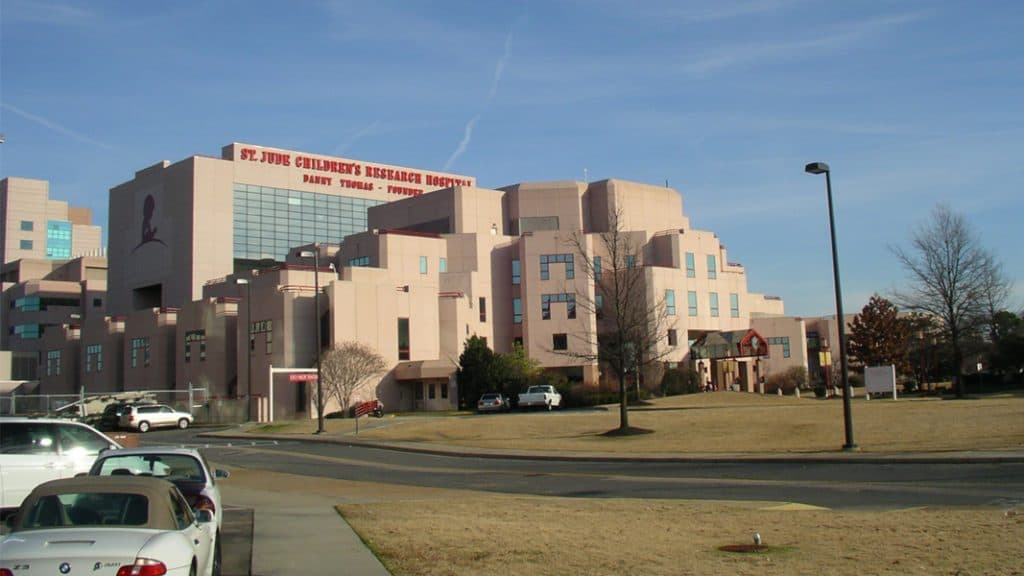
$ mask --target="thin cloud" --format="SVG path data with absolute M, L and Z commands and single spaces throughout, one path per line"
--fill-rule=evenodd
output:
M 506 36 L 503 53 L 496 64 L 494 75 L 489 92 L 484 103 L 484 108 L 488 107 L 495 97 L 509 57 L 512 38 L 512 31 L 510 30 Z M 470 119 L 464 129 L 464 135 L 457 148 L 449 158 L 444 167 L 445 171 L 449 170 L 458 158 L 468 149 L 476 123 L 481 119 L 483 112 L 480 112 Z
M 85 143 L 109 150 L 114 150 L 115 147 L 92 138 L 86 135 L 76 132 L 48 119 L 35 115 L 7 103 L 0 103 L 0 108 L 8 110 L 26 119 L 41 125 L 54 131 L 65 135 Z
M 380 133 L 383 131 L 380 130 L 381 122 L 376 120 L 369 125 L 362 128 L 353 134 L 344 142 L 339 146 L 335 148 L 335 154 L 344 155 L 354 144 L 366 136 Z
M 908 13 L 861 21 L 840 27 L 831 33 L 809 39 L 772 43 L 748 43 L 735 45 L 702 55 L 683 66 L 683 71 L 692 75 L 703 75 L 730 67 L 768 60 L 779 60 L 814 52 L 832 50 L 860 42 L 897 26 L 922 19 L 925 15 L 921 13 Z
M 470 142 L 475 125 L 483 114 L 478 114 L 469 121 L 465 127 L 463 139 L 444 166 L 444 170 L 448 171 L 452 165 L 465 151 L 467 149 Z
M 17 0 L 6 3 L 5 16 L 13 21 L 64 27 L 85 27 L 93 25 L 97 19 L 96 13 L 70 4 L 54 2 L 42 2 L 36 1 L 28 2 Z

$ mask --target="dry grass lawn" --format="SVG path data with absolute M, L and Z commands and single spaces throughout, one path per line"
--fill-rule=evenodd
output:
M 569 411 L 456 416 L 387 418 L 362 428 L 358 437 L 372 440 L 439 444 L 455 446 L 550 452 L 589 452 L 658 454 L 835 452 L 844 443 L 842 403 L 839 399 L 825 400 L 725 392 L 658 398 L 648 406 L 630 409 L 630 425 L 653 430 L 651 434 L 627 437 L 607 437 L 602 434 L 618 426 L 618 406 L 609 406 L 607 411 Z M 1011 393 L 960 400 L 929 398 L 890 400 L 855 398 L 851 403 L 856 441 L 863 452 L 874 453 L 1024 449 L 1024 393 Z M 314 422 L 296 422 L 274 428 L 277 433 L 307 433 L 313 430 Z M 328 431 L 343 433 L 353 430 L 352 420 L 327 420 Z
M 845 512 L 791 509 L 759 503 L 718 503 L 677 501 L 576 499 L 482 495 L 467 497 L 341 505 L 341 513 L 395 575 L 627 575 L 690 575 L 730 574 L 743 575 L 844 574 L 941 575 L 1024 575 L 1024 510 L 940 510 L 920 509 L 886 512 Z M 762 534 L 762 543 L 773 547 L 768 553 L 742 554 L 720 552 L 718 546 L 751 543 L 754 531 Z

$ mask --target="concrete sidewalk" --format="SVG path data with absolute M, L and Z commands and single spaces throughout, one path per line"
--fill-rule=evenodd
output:
M 220 484 L 225 505 L 250 508 L 255 511 L 252 567 L 254 576 L 306 575 L 315 574 L 349 574 L 361 576 L 389 576 L 389 572 L 367 548 L 348 524 L 335 510 L 338 499 L 292 490 L 257 489 L 234 486 L 228 481 Z

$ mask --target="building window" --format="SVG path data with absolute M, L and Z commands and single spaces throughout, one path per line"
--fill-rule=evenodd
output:
M 150 366 L 150 342 L 148 337 L 143 338 L 133 338 L 130 343 L 131 355 L 130 364 L 132 368 L 138 367 L 141 359 L 142 366 Z
M 28 231 L 30 232 L 34 230 L 34 221 L 26 221 L 22 220 L 20 223 L 20 231 Z
M 736 318 L 740 317 L 739 302 L 739 298 L 737 293 L 730 293 L 730 311 L 731 317 Z
M 428 273 L 428 256 L 420 256 L 419 264 L 420 270 L 420 274 L 424 274 L 424 275 Z
M 397 318 L 398 354 L 398 360 L 410 360 L 410 343 L 409 322 L 409 318 Z
M 22 250 L 32 250 L 33 248 L 33 244 L 32 240 L 20 240 L 19 243 L 19 248 Z
M 47 355 L 46 376 L 60 376 L 61 361 L 62 353 L 60 350 L 47 351 Z
M 191 357 L 191 343 L 186 341 L 185 346 L 184 355 L 184 359 L 185 363 L 190 363 Z
M 552 344 L 553 350 L 560 351 L 567 350 L 567 334 L 563 333 L 558 334 L 552 334 Z
M 665 291 L 665 300 L 666 314 L 669 316 L 676 316 L 676 307 L 674 290 L 669 289 Z
M 716 257 L 713 255 L 708 255 L 707 257 L 708 279 L 717 279 L 717 274 Z
M 95 345 L 88 345 L 86 348 L 86 373 L 92 372 L 95 367 L 95 372 L 102 372 L 102 345 L 97 344 Z
M 570 293 L 562 293 L 558 294 L 542 294 L 542 319 L 547 320 L 551 319 L 551 313 L 550 309 L 551 303 L 558 303 L 562 302 L 566 303 L 567 314 L 567 318 L 572 319 L 576 319 L 576 308 L 575 295 Z
M 522 347 L 524 342 L 523 337 L 519 336 L 513 338 L 513 342 L 514 346 L 517 346 Z
M 447 273 L 447 259 L 446 257 L 442 257 L 440 258 L 439 259 L 439 272 L 442 273 Z
M 424 395 L 423 390 L 426 385 L 425 383 L 418 382 L 414 384 L 415 392 L 415 396 L 416 400 L 423 400 Z
M 99 308 L 103 306 L 103 302 L 101 298 L 94 298 L 93 301 L 93 306 L 97 308 Z
M 445 383 L 440 383 L 439 386 L 441 393 L 441 398 L 443 399 L 447 399 L 448 397 L 448 385 L 445 381 Z
M 669 329 L 667 332 L 667 338 L 669 346 L 673 347 L 677 346 L 678 342 L 677 333 L 676 329 Z
M 271 354 L 273 350 L 273 327 L 272 320 L 263 320 L 261 321 L 257 321 L 250 324 L 250 350 L 254 350 L 256 334 L 263 333 L 265 334 L 265 354 Z
M 714 292 L 709 294 L 710 311 L 711 317 L 719 317 L 719 304 L 718 293 Z
M 768 337 L 768 345 L 782 345 L 783 358 L 790 358 L 791 353 L 790 344 L 790 340 L 788 336 L 783 337 Z
M 186 332 L 185 343 L 185 361 L 186 363 L 190 362 L 191 356 L 191 343 L 198 343 L 199 347 L 199 351 L 200 361 L 205 361 L 206 357 L 206 337 L 205 330 L 195 330 Z
M 695 291 L 688 291 L 687 295 L 688 297 L 688 315 L 692 317 L 697 316 L 698 311 L 697 294 Z
M 626 258 L 626 265 L 628 269 L 632 269 L 635 268 L 636 264 L 636 259 L 635 255 L 627 255 Z
M 479 316 L 480 322 L 487 322 L 486 305 L 486 297 L 479 297 Z
M 688 278 L 695 278 L 696 275 L 695 270 L 695 257 L 694 253 L 690 252 L 686 252 L 685 257 L 686 270 L 686 274 Z
M 594 304 L 595 302 L 595 314 L 597 319 L 603 318 L 603 294 L 596 294 Z
M 520 260 L 514 259 L 511 264 L 512 284 L 517 285 L 521 284 L 521 267 Z
M 429 385 L 429 399 L 435 399 L 436 397 L 436 383 L 431 382 Z
M 46 257 L 52 259 L 68 259 L 71 257 L 72 235 L 72 224 L 68 221 L 47 221 L 47 234 Z
M 602 260 L 600 256 L 593 256 L 593 268 L 594 280 L 598 282 L 602 280 Z
M 41 326 L 38 324 L 26 324 L 24 325 L 17 325 L 13 327 L 13 333 L 23 339 L 39 339 L 43 331 Z
M 370 267 L 370 260 L 369 256 L 360 256 L 349 260 L 349 267 Z
M 540 256 L 540 276 L 541 280 L 549 280 L 549 264 L 556 263 L 561 263 L 565 265 L 565 275 L 566 279 L 574 279 L 574 258 L 573 254 L 546 254 Z
M 513 298 L 512 304 L 513 310 L 513 324 L 522 324 L 523 317 L 522 316 L 522 302 L 521 298 Z

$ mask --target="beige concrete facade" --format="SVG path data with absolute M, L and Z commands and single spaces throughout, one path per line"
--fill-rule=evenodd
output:
M 4 264 L 21 259 L 48 259 L 66 260 L 84 256 L 102 256 L 101 227 L 91 224 L 91 209 L 70 207 L 66 201 L 49 199 L 49 181 L 14 177 L 8 177 L 0 180 L 0 253 Z M 48 238 L 48 232 L 51 224 L 62 224 L 66 229 L 53 233 L 60 238 Z

